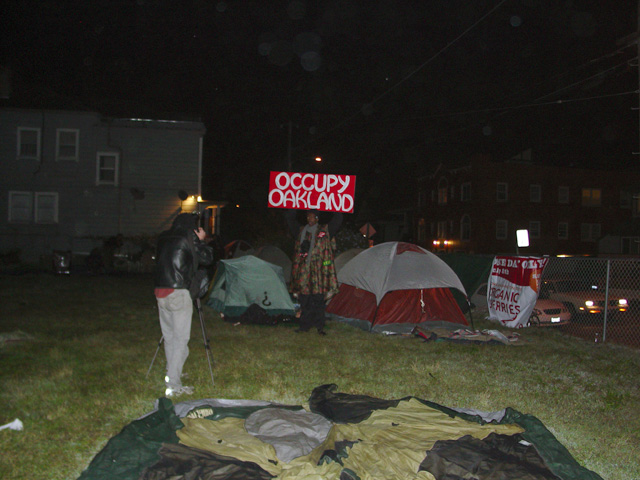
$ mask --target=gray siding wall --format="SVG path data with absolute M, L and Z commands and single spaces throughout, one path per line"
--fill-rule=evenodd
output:
M 200 122 L 137 121 L 122 119 L 106 119 L 96 113 L 2 109 L 0 113 L 0 253 L 17 248 L 23 252 L 23 258 L 29 262 L 55 250 L 70 250 L 76 253 L 86 253 L 109 237 L 120 233 L 126 236 L 153 235 L 168 227 L 177 212 L 194 210 L 196 202 L 191 199 L 182 202 L 178 196 L 180 189 L 197 196 L 200 183 L 200 147 L 205 128 Z M 42 192 L 58 192 L 58 222 L 53 224 L 19 223 L 9 221 L 9 191 Z M 41 156 L 36 160 L 17 159 L 18 127 L 40 128 L 41 132 Z M 55 160 L 56 132 L 59 128 L 79 130 L 79 160 Z M 97 185 L 97 158 L 98 152 L 119 154 L 119 185 Z

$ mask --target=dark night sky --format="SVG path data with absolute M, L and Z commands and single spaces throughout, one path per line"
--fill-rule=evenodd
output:
M 207 124 L 205 193 L 212 198 L 247 199 L 266 204 L 267 171 L 287 169 L 288 122 L 292 125 L 292 157 L 296 171 L 322 170 L 357 175 L 359 192 L 381 202 L 382 190 L 399 199 L 407 181 L 433 168 L 439 161 L 485 151 L 504 159 L 532 146 L 551 162 L 593 167 L 614 161 L 626 167 L 638 161 L 638 136 L 638 94 L 637 47 L 620 47 L 616 41 L 637 31 L 637 5 L 631 0 L 339 0 L 328 1 L 104 0 L 8 0 L 3 13 L 1 66 L 12 71 L 13 103 L 25 106 L 94 109 L 108 115 L 176 117 L 182 115 L 201 118 Z M 326 160 L 319 168 L 310 160 L 318 154 Z

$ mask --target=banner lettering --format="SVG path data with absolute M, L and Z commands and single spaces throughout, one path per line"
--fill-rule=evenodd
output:
M 340 212 L 353 213 L 354 208 L 355 186 L 356 177 L 352 175 L 322 174 L 283 172 L 277 172 L 271 171 L 270 178 L 268 200 L 268 206 L 272 208 L 278 208 Z
M 518 257 L 496 256 L 493 262 L 487 290 L 487 302 L 489 310 L 489 319 L 499 321 L 505 326 L 515 328 L 526 326 L 535 305 L 539 293 L 540 281 L 543 270 L 548 260 L 547 258 L 529 257 Z

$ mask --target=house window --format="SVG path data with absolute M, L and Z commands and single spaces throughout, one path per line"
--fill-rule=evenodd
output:
M 535 203 L 540 203 L 541 201 L 541 185 L 537 184 L 531 184 L 530 187 L 530 202 Z
M 561 204 L 569 204 L 569 194 L 570 192 L 569 187 L 565 186 L 561 186 L 559 187 L 558 188 L 558 203 Z
M 470 239 L 470 219 L 469 215 L 464 214 L 461 220 L 460 227 L 460 240 L 463 241 L 469 241 Z
M 630 209 L 632 205 L 632 196 L 631 192 L 627 191 L 620 191 L 620 208 L 626 209 Z
M 498 182 L 496 188 L 496 201 L 499 202 L 506 202 L 508 199 L 508 184 L 506 183 Z
M 17 191 L 9 191 L 8 212 L 8 221 L 14 223 L 27 223 L 31 221 L 32 215 L 32 206 L 33 198 L 31 192 Z
M 581 240 L 585 242 L 594 242 L 598 240 L 601 235 L 601 224 L 581 223 Z
M 569 223 L 567 222 L 559 222 L 558 225 L 558 239 L 565 240 L 569 239 Z
M 639 217 L 640 215 L 640 194 L 633 194 L 631 201 L 632 215 L 634 217 Z
M 506 240 L 507 238 L 508 226 L 508 221 L 506 220 L 497 220 L 496 223 L 496 239 L 501 240 Z
M 601 206 L 601 190 L 593 188 L 582 188 L 582 205 L 589 207 L 596 207 Z
M 460 194 L 460 198 L 462 202 L 470 201 L 471 197 L 471 184 L 470 182 L 466 182 L 461 185 Z
M 118 186 L 119 157 L 119 154 L 113 153 L 99 152 L 97 155 L 97 172 L 96 185 L 111 185 Z
M 52 192 L 35 192 L 35 223 L 44 224 L 58 223 L 58 193 Z
M 31 159 L 38 160 L 40 157 L 40 146 L 41 134 L 40 129 L 34 128 L 18 127 L 17 155 L 19 159 Z
M 621 254 L 632 254 L 636 255 L 640 254 L 640 237 L 621 237 Z
M 540 238 L 541 232 L 541 225 L 540 221 L 530 221 L 529 224 L 529 234 L 530 238 Z
M 72 160 L 77 161 L 79 157 L 79 131 L 71 129 L 56 129 L 56 160 Z
M 441 178 L 438 183 L 438 205 L 447 205 L 448 184 L 447 180 L 445 178 Z

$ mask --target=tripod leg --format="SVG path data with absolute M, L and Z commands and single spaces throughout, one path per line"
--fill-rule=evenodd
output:
M 196 304 L 199 315 L 204 344 L 205 349 L 211 378 L 212 386 L 215 388 L 214 378 L 212 369 L 213 357 L 210 347 L 206 332 L 203 313 L 200 298 L 196 298 Z
M 158 344 L 157 348 L 150 365 L 147 373 L 146 375 L 147 379 L 153 366 L 154 362 L 161 347 L 164 337 L 162 336 L 159 341 Z

